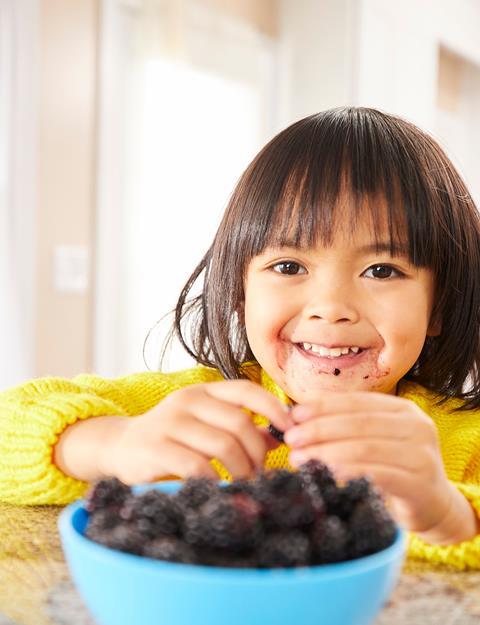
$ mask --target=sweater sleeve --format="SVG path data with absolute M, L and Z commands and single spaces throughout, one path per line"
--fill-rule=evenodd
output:
M 480 411 L 476 409 L 460 412 L 452 410 L 461 406 L 462 400 L 452 397 L 444 405 L 436 405 L 439 396 L 415 383 L 406 383 L 401 388 L 401 395 L 412 400 L 428 415 L 433 419 L 437 427 L 444 466 L 449 480 L 467 499 L 480 518 Z M 409 535 L 408 556 L 413 559 L 427 561 L 437 565 L 442 564 L 462 570 L 480 569 L 480 534 L 470 540 L 457 544 L 441 546 L 424 542 L 415 533 Z
M 426 543 L 414 534 L 410 534 L 409 539 L 408 552 L 408 556 L 413 559 L 417 559 L 426 560 L 434 564 L 444 564 L 462 570 L 480 569 L 480 534 L 470 540 L 457 544 L 443 546 Z M 452 482 L 462 493 L 470 503 L 480 518 L 480 484 Z
M 92 375 L 81 375 L 69 380 L 50 377 L 32 381 L 0 393 L 0 500 L 16 504 L 66 504 L 84 495 L 89 484 L 67 476 L 55 466 L 52 459 L 54 446 L 65 428 L 79 420 L 99 416 L 135 416 L 145 413 L 170 393 L 186 385 L 222 379 L 218 371 L 200 366 L 175 373 L 142 373 L 111 380 Z

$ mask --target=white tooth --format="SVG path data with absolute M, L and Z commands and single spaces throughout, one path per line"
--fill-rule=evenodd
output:
M 307 351 L 311 351 L 323 357 L 338 357 L 342 355 L 347 355 L 350 350 L 354 353 L 358 353 L 360 347 L 354 347 L 334 348 L 330 349 L 323 346 L 309 343 L 302 343 L 303 348 Z

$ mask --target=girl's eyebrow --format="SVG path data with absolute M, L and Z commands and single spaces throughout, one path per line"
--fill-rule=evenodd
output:
M 373 242 L 359 247 L 354 248 L 354 253 L 359 256 L 374 253 L 386 253 L 393 255 L 391 256 L 408 258 L 409 256 L 408 248 L 404 244 L 392 243 L 386 241 L 376 242 L 378 243 Z M 294 250 L 298 249 L 293 242 L 286 241 L 284 245 L 272 248 L 280 251 L 281 249 L 290 248 Z M 303 250 L 308 251 L 308 246 Z
M 405 245 L 387 242 L 383 242 L 371 243 L 354 249 L 359 254 L 366 254 L 374 252 L 380 253 L 381 252 L 386 252 L 394 256 L 403 257 L 409 257 L 408 249 Z

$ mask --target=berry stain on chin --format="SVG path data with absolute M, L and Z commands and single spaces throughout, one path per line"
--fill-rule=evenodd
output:
M 292 347 L 292 343 L 283 340 L 277 343 L 275 358 L 277 368 L 276 383 L 292 398 L 296 398 L 296 401 L 304 401 L 306 397 L 314 396 L 318 391 L 325 390 L 343 392 L 347 390 L 384 392 L 392 372 L 391 368 L 384 359 L 384 342 L 378 347 L 366 348 L 363 358 L 356 366 L 340 367 L 334 365 L 338 363 L 332 362 L 331 367 L 319 366 L 314 362 L 308 362 L 299 354 L 297 349 Z

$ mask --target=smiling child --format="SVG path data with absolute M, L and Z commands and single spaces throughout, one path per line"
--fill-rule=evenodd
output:
M 409 556 L 466 568 L 480 568 L 480 215 L 463 181 L 434 139 L 409 122 L 373 109 L 345 106 L 300 119 L 274 137 L 251 162 L 235 188 L 213 242 L 181 292 L 172 331 L 199 365 L 186 371 L 138 373 L 112 381 L 84 373 L 71 380 L 47 377 L 0 393 L 0 499 L 23 504 L 67 503 L 83 495 L 90 481 L 113 475 L 128 484 L 194 476 L 251 478 L 260 467 L 294 469 L 311 458 L 328 463 L 341 481 L 366 474 L 384 494 L 396 521 L 410 533 Z M 273 439 L 266 427 L 270 423 L 284 434 L 284 445 Z M 190 290 L 203 273 L 201 294 L 189 299 Z

